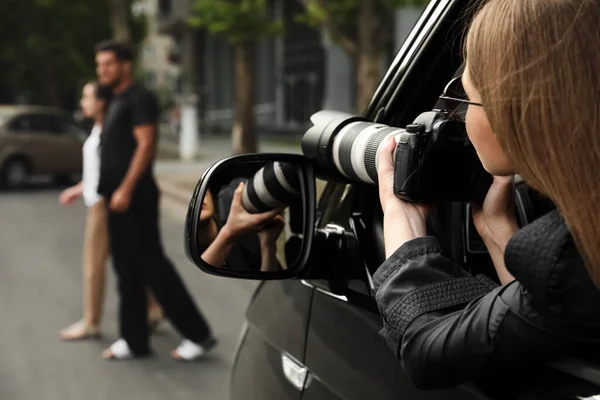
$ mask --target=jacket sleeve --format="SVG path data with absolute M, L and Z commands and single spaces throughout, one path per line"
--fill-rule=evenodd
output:
M 444 256 L 436 239 L 432 237 L 424 237 L 407 242 L 385 261 L 375 274 L 376 298 L 384 323 L 381 333 L 387 344 L 401 361 L 404 368 L 416 387 L 423 389 L 438 389 L 457 385 L 474 378 L 484 368 L 490 367 L 490 360 L 499 349 L 496 337 L 502 325 L 503 342 L 514 340 L 514 354 L 520 353 L 518 337 L 524 332 L 518 332 L 519 327 L 505 327 L 504 320 L 511 307 L 511 302 L 521 301 L 518 281 L 502 287 L 483 277 L 474 277 Z

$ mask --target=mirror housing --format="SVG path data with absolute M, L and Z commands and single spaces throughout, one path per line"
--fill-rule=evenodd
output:
M 196 186 L 188 208 L 185 225 L 185 247 L 188 258 L 204 272 L 215 275 L 235 278 L 261 280 L 288 279 L 301 276 L 307 264 L 315 229 L 315 212 L 316 208 L 315 179 L 314 171 L 312 162 L 304 156 L 293 154 L 266 153 L 232 156 L 221 160 L 212 165 L 203 175 Z M 270 163 L 277 163 L 291 165 L 297 168 L 299 181 L 299 193 L 301 201 L 302 216 L 301 221 L 301 234 L 294 237 L 290 247 L 297 247 L 294 252 L 297 256 L 296 261 L 288 264 L 287 268 L 277 271 L 243 270 L 226 268 L 211 265 L 202 259 L 203 250 L 199 244 L 199 235 L 200 221 L 204 198 L 211 188 L 217 188 L 237 178 L 244 177 L 250 180 L 255 171 Z M 286 251 L 288 246 L 289 240 L 286 244 Z

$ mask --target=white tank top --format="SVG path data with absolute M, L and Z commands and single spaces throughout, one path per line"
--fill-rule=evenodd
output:
M 83 196 L 84 204 L 88 207 L 90 207 L 97 203 L 101 198 L 97 191 L 98 189 L 100 170 L 100 156 L 99 151 L 101 127 L 98 123 L 93 128 L 90 135 L 85 141 L 83 147 L 83 172 L 82 176 L 83 186 Z

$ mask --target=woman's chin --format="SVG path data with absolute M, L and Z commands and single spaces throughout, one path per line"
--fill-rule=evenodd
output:
M 510 176 L 515 175 L 515 171 L 511 168 L 506 166 L 507 165 L 499 165 L 492 163 L 486 163 L 482 162 L 482 164 L 485 170 L 492 175 L 497 176 Z

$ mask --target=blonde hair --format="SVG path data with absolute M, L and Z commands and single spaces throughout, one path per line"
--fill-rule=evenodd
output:
M 492 128 L 518 173 L 533 187 L 550 197 L 560 209 L 596 284 L 600 285 L 600 157 L 600 2 L 596 0 L 488 0 L 479 10 L 470 27 L 465 46 L 470 77 L 474 86 L 479 92 Z

